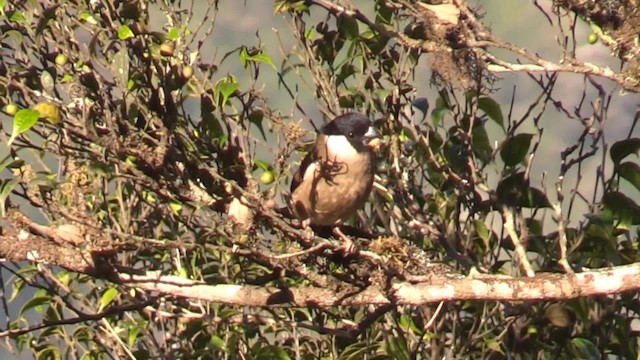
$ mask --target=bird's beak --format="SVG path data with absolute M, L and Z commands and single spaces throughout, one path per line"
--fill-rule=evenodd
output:
M 375 147 L 376 145 L 375 144 L 381 142 L 379 141 L 375 141 L 376 139 L 378 140 L 382 139 L 381 135 L 380 134 L 374 127 L 370 126 L 367 131 L 364 135 L 363 140 L 363 145 L 370 147 Z

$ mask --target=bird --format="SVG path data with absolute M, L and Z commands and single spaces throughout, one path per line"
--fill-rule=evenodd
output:
M 360 113 L 351 112 L 341 115 L 322 126 L 313 146 L 303 159 L 291 182 L 290 210 L 299 219 L 305 229 L 316 227 L 331 228 L 334 235 L 343 240 L 348 251 L 353 250 L 353 244 L 345 234 L 340 230 L 340 226 L 351 217 L 363 206 L 369 195 L 373 186 L 376 163 L 375 148 L 379 145 L 381 137 L 368 117 Z

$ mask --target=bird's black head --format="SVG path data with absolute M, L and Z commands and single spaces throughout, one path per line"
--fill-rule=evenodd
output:
M 357 150 L 361 150 L 365 148 L 373 138 L 378 138 L 379 134 L 375 131 L 369 118 L 359 113 L 349 113 L 339 116 L 330 122 L 324 125 L 321 129 L 321 133 L 330 136 L 336 135 L 338 136 L 343 135 Z

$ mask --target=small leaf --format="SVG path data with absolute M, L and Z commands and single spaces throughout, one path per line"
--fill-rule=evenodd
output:
M 520 206 L 526 208 L 547 208 L 552 206 L 548 199 L 545 193 L 541 190 L 536 188 L 530 187 L 528 190 L 526 198 L 520 203 Z
M 249 50 L 245 47 L 242 47 L 239 54 L 243 67 L 246 68 L 249 62 L 260 63 L 260 62 L 265 63 L 272 67 L 275 71 L 276 67 L 271 58 L 271 57 L 263 53 L 262 50 L 252 50 L 250 54 Z
M 496 101 L 489 97 L 480 97 L 478 100 L 478 108 L 486 114 L 489 118 L 493 120 L 504 130 L 504 119 L 500 105 Z
M 506 140 L 500 151 L 501 157 L 506 166 L 512 167 L 522 162 L 525 158 L 529 150 L 530 144 L 531 146 L 531 141 L 534 135 L 532 134 L 522 133 L 524 134 L 518 134 Z
M 342 36 L 349 40 L 352 40 L 358 38 L 359 34 L 358 21 L 351 16 L 343 15 L 339 15 L 337 22 L 337 26 Z
M 491 161 L 492 150 L 488 136 L 485 127 L 482 125 L 478 125 L 473 127 L 472 134 L 472 147 L 475 155 L 481 160 L 485 163 Z
M 248 118 L 249 122 L 253 124 L 257 127 L 261 134 L 264 140 L 266 140 L 266 134 L 264 130 L 263 121 L 264 117 L 264 113 L 261 109 L 256 109 L 251 112 L 248 116 Z
M 5 204 L 6 200 L 13 190 L 20 183 L 15 180 L 9 180 L 5 181 L 0 181 L 0 214 L 3 219 L 6 214 Z
M 23 14 L 23 13 L 18 10 L 15 10 L 11 15 L 10 20 L 11 22 L 15 22 L 20 24 L 24 24 L 26 22 L 26 18 Z
M 631 162 L 625 162 L 620 164 L 617 168 L 617 170 L 621 177 L 631 183 L 636 189 L 640 191 L 640 167 L 638 164 Z
M 255 160 L 254 163 L 255 167 L 262 170 L 263 171 L 270 171 L 272 168 L 271 164 L 269 162 L 261 160 Z
M 640 149 L 640 138 L 630 138 L 617 142 L 613 144 L 610 150 L 610 154 L 612 161 L 613 159 L 614 164 L 618 164 L 622 159 L 629 155 L 633 153 L 637 154 Z
M 238 90 L 239 86 L 238 82 L 236 80 L 232 75 L 228 75 L 228 76 L 222 79 L 217 82 L 215 87 L 216 97 L 219 101 L 221 106 L 225 106 L 230 96 Z
M 118 30 L 118 38 L 121 40 L 125 40 L 134 37 L 135 35 L 131 28 L 127 25 L 121 25 Z
M 271 360 L 289 360 L 291 359 L 285 350 L 275 345 L 268 345 L 263 347 L 259 348 L 252 354 L 252 358 L 262 360 L 270 359 Z
M 211 337 L 209 344 L 209 346 L 218 351 L 226 352 L 230 351 L 228 349 L 225 341 L 219 337 L 215 335 Z
M 421 111 L 423 114 L 422 120 L 424 121 L 424 119 L 426 116 L 428 112 L 429 107 L 429 103 L 427 98 L 421 97 L 422 98 L 417 98 L 412 101 L 411 105 Z
M 603 358 L 603 356 L 598 349 L 598 347 L 592 342 L 584 338 L 576 338 L 571 339 L 571 344 L 575 349 L 577 353 L 575 356 L 582 359 L 591 360 L 598 360 Z
M 40 113 L 38 111 L 30 109 L 20 109 L 14 117 L 12 133 L 6 146 L 10 146 L 16 137 L 32 128 L 37 122 L 40 117 Z
M 182 208 L 182 203 L 178 202 L 180 201 L 172 200 L 169 204 L 170 209 L 171 209 L 174 214 L 179 215 Z
M 179 29 L 175 27 L 171 27 L 167 35 L 168 39 L 174 41 L 178 40 L 180 36 Z
M 486 243 L 487 245 L 491 235 L 484 221 L 476 220 L 474 220 L 474 226 L 476 234 Z
M 23 316 L 28 310 L 35 308 L 39 308 L 47 304 L 49 304 L 53 301 L 51 297 L 52 296 L 45 295 L 43 296 L 36 296 L 24 304 L 21 309 L 19 313 L 19 316 Z
M 502 179 L 497 186 L 496 192 L 499 203 L 510 206 L 529 208 L 539 208 L 550 207 L 551 205 L 544 192 L 536 188 L 530 187 L 529 183 L 524 176 L 524 172 L 518 172 Z
M 103 294 L 100 300 L 100 305 L 98 311 L 99 312 L 101 312 L 108 307 L 119 294 L 119 291 L 115 288 L 108 288 Z
M 136 325 L 131 325 L 128 330 L 129 334 L 128 335 L 128 343 L 129 347 L 133 347 L 140 331 L 141 330 L 140 326 Z
M 86 13 L 82 13 L 80 16 L 81 19 L 91 24 L 96 25 L 98 22 L 92 14 Z
M 632 225 L 640 223 L 640 206 L 633 200 L 620 192 L 614 191 L 604 193 L 602 200 L 603 205 L 612 212 L 615 218 L 618 221 L 617 226 L 623 228 L 628 228 Z
M 201 115 L 204 126 L 204 128 L 209 131 L 207 135 L 213 138 L 219 138 L 225 134 L 220 123 L 218 119 L 214 114 L 216 107 L 211 96 L 207 93 L 203 93 L 200 98 L 201 111 Z
M 439 107 L 441 108 L 435 107 L 437 108 L 434 108 L 431 114 L 432 121 L 435 127 L 438 127 L 442 122 L 445 116 L 449 111 L 450 113 L 450 109 L 446 107 Z
M 128 52 L 125 46 L 114 55 L 111 64 L 111 70 L 119 86 L 124 87 L 128 86 L 130 60 Z
M 51 94 L 52 94 L 55 86 L 55 82 L 53 76 L 47 71 L 42 71 L 41 75 L 40 76 L 40 81 L 41 87 L 44 93 Z

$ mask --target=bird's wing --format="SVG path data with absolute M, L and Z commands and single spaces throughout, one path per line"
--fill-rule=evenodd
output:
M 308 169 L 314 162 L 318 160 L 318 154 L 316 150 L 316 146 L 313 146 L 311 150 L 307 154 L 304 158 L 300 166 L 294 175 L 291 184 L 290 188 L 290 192 L 293 193 L 303 180 Z

